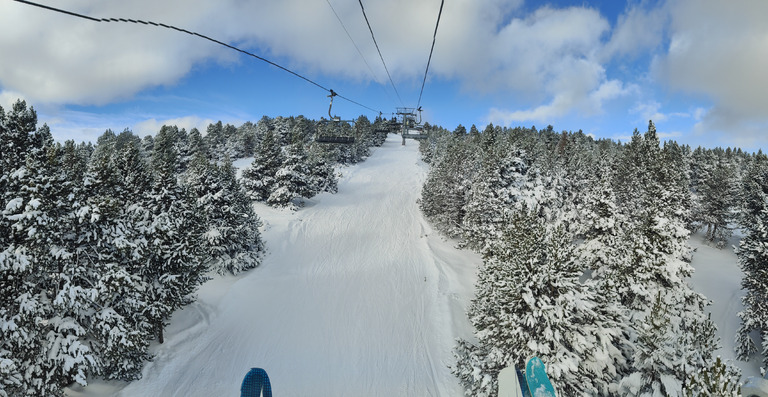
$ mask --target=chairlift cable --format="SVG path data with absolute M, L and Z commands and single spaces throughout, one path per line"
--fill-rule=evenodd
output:
M 417 102 L 417 107 L 419 107 L 427 77 L 428 72 L 434 48 L 440 19 L 444 4 L 444 0 L 441 0 L 441 3 L 434 32 L 433 35 L 433 39 L 424 76 L 419 98 Z
M 339 15 L 329 0 L 325 0 L 329 6 L 343 29 L 355 48 L 360 57 L 368 68 L 369 74 L 372 80 L 376 81 L 375 73 L 360 49 L 349 32 Z M 384 89 L 385 94 L 389 97 L 389 93 Z
M 385 70 L 391 84 L 402 106 L 405 106 L 398 92 L 390 74 L 387 67 L 374 35 L 373 31 L 368 19 L 363 5 L 362 0 L 358 0 L 367 25 L 371 34 L 372 38 Z
M 96 22 L 127 22 L 148 25 L 170 29 L 202 38 L 260 60 L 291 74 L 330 93 L 331 90 L 316 82 L 300 74 L 267 59 L 252 53 L 202 34 L 184 29 L 171 25 L 149 21 L 121 18 L 96 18 L 70 11 L 45 5 L 26 0 L 14 0 L 14 1 L 25 4 L 60 13 Z M 375 112 L 381 112 L 376 110 L 341 95 L 337 95 L 342 99 Z

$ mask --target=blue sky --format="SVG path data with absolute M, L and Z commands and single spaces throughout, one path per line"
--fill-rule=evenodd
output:
M 644 131 L 652 118 L 662 137 L 695 146 L 738 146 L 750 151 L 768 148 L 768 90 L 768 2 L 761 0 L 578 1 L 472 0 L 446 0 L 423 98 L 424 120 L 451 129 L 462 125 L 554 126 L 556 130 L 580 130 L 600 138 L 627 140 L 635 128 Z M 167 29 L 134 24 L 92 22 L 5 0 L 0 7 L 0 105 L 6 108 L 19 97 L 36 107 L 40 121 L 48 124 L 57 139 L 94 140 L 107 128 L 118 131 L 128 128 L 140 135 L 153 134 L 163 123 L 204 129 L 208 122 L 220 120 L 237 125 L 266 116 L 302 115 L 316 119 L 327 115 L 327 92 L 273 66 L 201 39 Z M 397 99 L 371 39 L 358 2 L 353 0 L 183 0 L 114 2 L 91 0 L 40 1 L 49 5 L 96 17 L 125 17 L 167 23 L 213 37 L 269 59 L 386 115 L 399 106 L 416 107 L 440 0 L 363 0 L 368 17 L 402 102 Z M 333 113 L 347 119 L 363 114 L 373 119 L 377 113 L 336 98 Z M 335 9 L 363 56 L 358 53 L 330 7 Z

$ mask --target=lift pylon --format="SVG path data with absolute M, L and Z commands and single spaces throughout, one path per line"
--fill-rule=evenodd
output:
M 400 126 L 401 124 L 402 145 L 405 145 L 406 139 L 414 139 L 418 140 L 427 139 L 428 135 L 424 134 L 421 124 L 421 117 L 419 117 L 419 123 L 416 122 L 416 108 L 404 108 L 398 108 L 396 113 L 401 119 Z M 418 110 L 421 115 L 421 106 Z

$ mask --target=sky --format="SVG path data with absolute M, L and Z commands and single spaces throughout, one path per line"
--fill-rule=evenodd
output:
M 422 120 L 452 130 L 458 126 L 487 125 L 552 127 L 627 142 L 635 128 L 643 133 L 652 119 L 661 137 L 696 147 L 739 147 L 750 152 L 768 148 L 768 0 L 605 0 L 599 1 L 445 0 L 421 102 L 419 98 L 441 0 L 362 0 L 384 63 L 380 58 L 357 0 L 141 0 L 121 1 L 87 0 L 38 0 L 48 5 L 97 18 L 131 18 L 158 22 L 197 32 L 268 59 L 366 107 L 336 97 L 331 113 L 344 119 L 382 114 L 388 117 L 399 107 L 423 106 Z M 129 129 L 141 136 L 154 134 L 164 123 L 204 130 L 208 123 L 218 121 L 237 125 L 266 116 L 328 117 L 328 91 L 255 58 L 195 36 L 151 25 L 97 22 L 58 13 L 10 0 L 0 0 L 0 106 L 7 109 L 19 98 L 36 108 L 39 122 L 48 124 L 56 140 L 95 141 L 107 128 L 117 132 Z

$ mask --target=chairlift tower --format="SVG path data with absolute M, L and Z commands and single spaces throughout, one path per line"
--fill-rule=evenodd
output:
M 400 107 L 395 109 L 397 110 L 396 114 L 400 117 L 401 124 L 402 145 L 405 145 L 407 135 L 409 126 L 415 124 L 415 108 L 410 108 Z
M 418 109 L 412 108 L 397 108 L 397 115 L 400 116 L 401 122 L 402 145 L 405 145 L 406 139 L 410 139 L 423 140 L 428 138 L 428 135 L 423 133 L 423 128 L 421 124 L 421 108 Z M 417 109 L 419 111 L 419 122 L 416 121 L 416 113 Z

